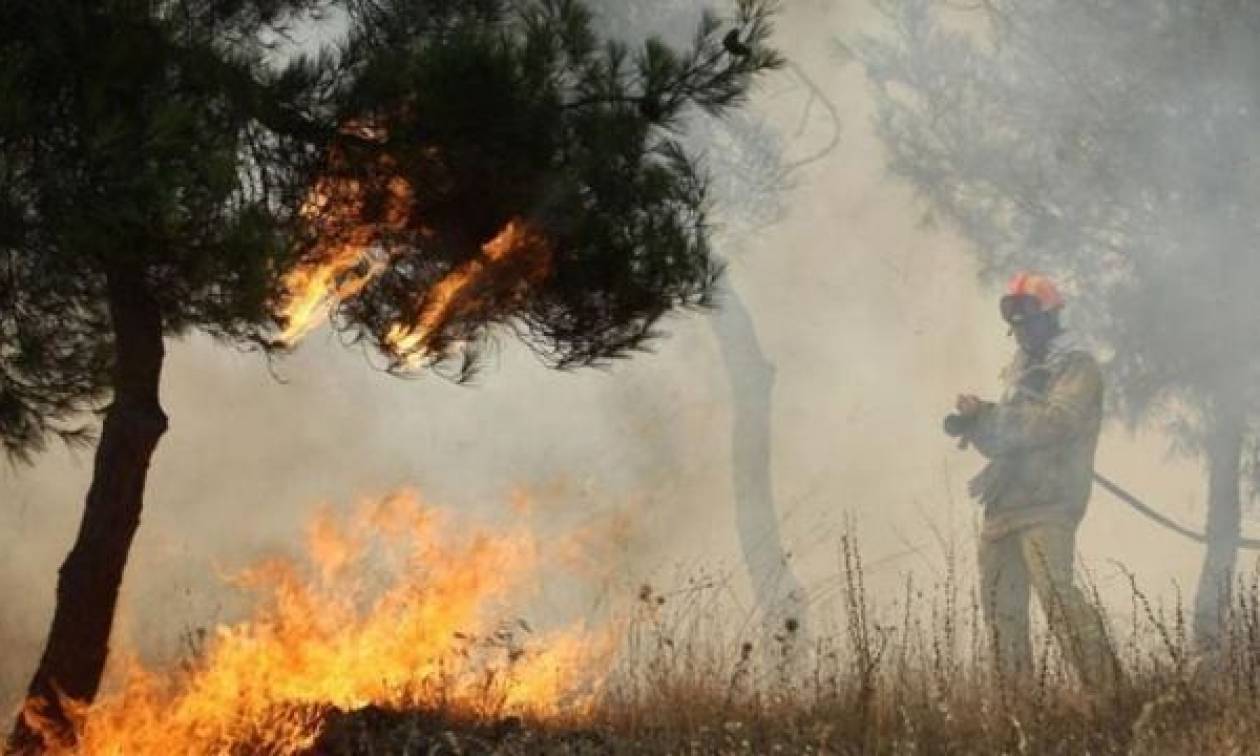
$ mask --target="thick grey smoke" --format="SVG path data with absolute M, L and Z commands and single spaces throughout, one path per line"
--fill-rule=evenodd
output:
M 725 363 L 705 314 L 672 318 L 656 351 L 608 370 L 570 374 L 548 372 L 508 341 L 475 388 L 457 388 L 433 377 L 403 382 L 372 370 L 363 356 L 319 332 L 271 373 L 256 355 L 235 353 L 201 338 L 172 345 L 163 401 L 172 425 L 156 455 L 143 522 L 128 570 L 118 641 L 160 658 L 178 652 L 180 630 L 232 617 L 240 605 L 218 576 L 258 555 L 295 548 L 305 520 L 322 502 L 345 508 L 362 496 L 415 485 L 431 502 L 488 513 L 503 512 L 514 489 L 534 491 L 539 527 L 559 529 L 603 512 L 625 511 L 634 528 L 611 556 L 621 565 L 614 590 L 632 590 L 641 580 L 661 584 L 699 568 L 731 574 L 737 594 L 749 596 L 736 527 L 730 464 L 731 403 Z M 974 514 L 963 487 L 979 462 L 955 450 L 939 432 L 939 420 L 960 389 L 992 395 L 1011 344 L 996 316 L 995 291 L 978 285 L 974 258 L 954 232 L 922 224 L 923 206 L 905 185 L 888 177 L 883 149 L 872 128 L 873 100 L 863 71 L 840 55 L 834 42 L 884 30 L 885 17 L 859 0 L 792 1 L 781 18 L 779 42 L 838 108 L 844 122 L 841 144 L 825 161 L 806 167 L 782 193 L 783 217 L 763 230 L 727 234 L 730 286 L 739 291 L 764 352 L 775 368 L 770 454 L 780 526 L 807 595 L 824 613 L 839 568 L 838 537 L 850 520 L 862 541 L 873 594 L 893 594 L 909 570 L 935 574 L 950 543 L 970 567 Z M 56 451 L 41 457 L 33 468 L 4 469 L 0 483 L 0 587 L 4 597 L 0 625 L 0 703 L 12 703 L 33 666 L 50 615 L 57 567 L 74 535 L 91 459 Z M 1082 530 L 1081 556 L 1107 586 L 1118 586 L 1107 560 L 1125 562 L 1157 590 L 1194 576 L 1199 552 L 1099 497 Z M 1201 472 L 1193 462 L 1166 460 L 1162 437 L 1134 438 L 1113 427 L 1103 440 L 1099 465 L 1157 497 L 1168 513 L 1192 522 L 1201 510 Z M 788 159 L 811 154 L 830 139 L 829 123 L 800 81 L 785 73 L 759 88 L 752 110 L 776 130 Z

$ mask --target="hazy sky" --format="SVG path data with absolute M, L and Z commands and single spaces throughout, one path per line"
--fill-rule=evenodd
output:
M 474 388 L 454 387 L 432 376 L 404 382 L 372 370 L 362 354 L 321 331 L 271 372 L 256 355 L 238 353 L 198 338 L 171 345 L 162 398 L 172 423 L 154 459 L 143 520 L 126 578 L 118 639 L 159 652 L 173 649 L 181 629 L 232 616 L 233 596 L 219 585 L 218 573 L 254 556 L 292 547 L 306 518 L 321 502 L 338 506 L 403 485 L 418 487 L 434 503 L 492 514 L 505 511 L 512 490 L 533 491 L 539 527 L 558 529 L 604 512 L 624 511 L 633 527 L 615 551 L 628 585 L 641 578 L 664 583 L 689 570 L 739 567 L 730 497 L 728 388 L 714 337 L 702 314 L 672 317 L 656 351 L 602 372 L 550 373 L 508 341 Z M 843 141 L 831 157 L 800 174 L 782 223 L 743 243 L 727 277 L 752 311 L 763 348 L 777 367 L 774 415 L 774 474 L 784 529 L 807 587 L 824 596 L 839 566 L 838 537 L 850 517 L 863 545 L 873 592 L 890 595 L 911 569 L 930 579 L 943 562 L 939 539 L 954 540 L 962 566 L 972 570 L 975 514 L 964 487 L 980 462 L 942 437 L 939 421 L 960 390 L 995 395 L 998 371 L 1013 347 L 997 317 L 996 292 L 979 286 L 966 248 L 947 229 L 923 225 L 923 208 L 905 187 L 888 179 L 870 123 L 871 100 L 859 66 L 835 55 L 833 42 L 879 31 L 880 17 L 859 0 L 787 0 L 778 42 L 826 91 L 843 113 Z M 8 701 L 30 672 L 50 615 L 56 570 L 74 536 L 92 458 L 54 450 L 31 468 L 0 468 L 0 607 L 0 647 L 18 650 L 0 663 L 0 704 Z M 1112 559 L 1127 565 L 1156 593 L 1194 584 L 1200 549 L 1147 523 L 1097 491 L 1080 535 L 1081 556 L 1110 596 L 1124 596 Z M 1099 451 L 1099 467 L 1186 524 L 1201 524 L 1202 474 L 1197 464 L 1167 459 L 1160 438 L 1136 439 L 1109 425 Z M 762 85 L 753 106 L 789 135 L 796 133 L 806 93 L 786 74 Z M 827 142 L 828 122 L 817 108 L 789 149 L 800 156 Z M 887 559 L 919 546 L 922 554 Z

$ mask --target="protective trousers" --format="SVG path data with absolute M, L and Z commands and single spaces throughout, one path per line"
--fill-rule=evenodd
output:
M 1073 581 L 1076 524 L 1049 523 L 1026 526 L 996 538 L 981 540 L 979 562 L 984 615 L 991 634 L 996 666 L 1003 673 L 1021 675 L 1032 673 L 1033 661 L 1029 624 L 1030 593 L 1034 591 L 1065 657 L 1088 688 L 1105 688 L 1114 685 L 1119 678 L 1118 662 L 1110 647 L 1101 616 Z

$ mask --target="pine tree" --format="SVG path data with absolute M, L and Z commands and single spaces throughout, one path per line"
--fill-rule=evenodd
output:
M 553 367 L 572 368 L 624 357 L 654 335 L 653 324 L 674 308 L 705 305 L 721 269 L 708 246 L 706 177 L 678 140 L 689 107 L 719 114 L 742 101 L 755 75 L 781 62 L 767 44 L 772 7 L 762 0 L 741 0 L 732 22 L 746 49 L 734 54 L 721 40 L 733 27 L 705 14 L 689 48 L 677 50 L 651 38 L 634 48 L 599 38 L 577 0 L 292 0 L 15 0 L 0 5 L 0 437 L 11 457 L 27 458 L 53 439 L 90 442 L 89 412 L 104 411 L 79 537 L 61 570 L 54 619 L 27 705 L 10 745 L 25 752 L 74 737 L 63 702 L 91 702 L 98 689 L 128 550 L 140 519 L 146 473 L 167 421 L 158 398 L 165 339 L 196 330 L 267 353 L 284 352 L 330 307 L 334 326 L 375 348 L 393 372 L 435 368 L 458 380 L 472 374 L 481 347 L 501 331 L 516 335 Z M 342 44 L 299 55 L 293 40 L 319 16 L 338 17 L 349 29 Z

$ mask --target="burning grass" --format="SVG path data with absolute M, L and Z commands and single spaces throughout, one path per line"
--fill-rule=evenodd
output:
M 548 633 L 534 632 L 525 622 L 504 620 L 528 593 L 545 561 L 528 528 L 481 529 L 422 503 L 417 495 L 406 492 L 363 504 L 349 520 L 322 513 L 308 527 L 305 559 L 270 559 L 235 576 L 234 582 L 257 596 L 256 609 L 247 620 L 217 628 L 198 655 L 180 669 L 152 671 L 133 663 L 124 666 L 121 688 L 88 710 L 77 712 L 80 752 L 95 754 L 254 753 L 303 753 L 315 746 L 330 712 L 371 706 L 423 710 L 467 722 L 513 715 L 551 721 L 579 715 L 589 707 L 611 643 L 607 633 L 574 626 Z
M 1196 657 L 1181 621 L 1181 606 L 1156 609 L 1134 582 L 1132 611 L 1110 622 L 1110 640 L 1127 673 L 1127 684 L 1110 691 L 1083 691 L 1051 644 L 1042 637 L 1036 674 L 1023 679 L 1001 674 L 988 657 L 977 599 L 948 568 L 941 581 L 874 602 L 866 593 L 857 546 L 846 538 L 835 625 L 806 640 L 792 623 L 771 629 L 736 613 L 724 580 L 696 580 L 670 593 L 642 587 L 625 612 L 597 628 L 574 626 L 539 634 L 520 622 L 504 623 L 539 566 L 538 545 L 527 532 L 472 532 L 410 496 L 397 496 L 365 507 L 349 523 L 322 516 L 309 528 L 309 564 L 274 561 L 249 570 L 240 580 L 263 596 L 258 613 L 244 623 L 218 630 L 183 670 L 161 674 L 134 669 L 121 689 L 82 715 L 83 751 L 93 753 L 401 754 L 406 753 L 592 754 L 597 753 L 1002 753 L 1105 754 L 1260 753 L 1260 574 L 1239 586 L 1219 654 Z M 388 557 L 365 572 L 369 553 Z

